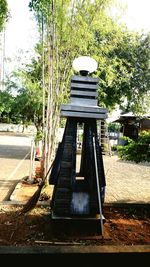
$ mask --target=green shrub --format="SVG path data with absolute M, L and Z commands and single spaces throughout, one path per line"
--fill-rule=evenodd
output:
M 133 161 L 137 163 L 145 161 L 150 162 L 150 132 L 149 132 L 144 131 L 140 133 L 138 139 L 135 141 L 127 137 L 122 137 L 123 140 L 125 140 L 125 145 L 123 146 L 117 146 L 118 155 L 121 159 L 126 160 Z
M 117 145 L 113 145 L 111 148 L 112 151 L 117 151 Z

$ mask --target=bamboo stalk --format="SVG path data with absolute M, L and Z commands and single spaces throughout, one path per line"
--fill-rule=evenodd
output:
M 34 140 L 32 140 L 31 143 L 31 149 L 30 162 L 29 177 L 29 181 L 32 181 L 32 178 L 34 166 L 35 153 L 34 144 Z

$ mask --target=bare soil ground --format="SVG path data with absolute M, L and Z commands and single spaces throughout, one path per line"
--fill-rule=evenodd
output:
M 51 215 L 50 202 L 52 194 L 52 188 L 48 186 L 44 187 L 40 196 L 39 201 L 47 201 L 47 205 L 36 205 L 36 207 L 29 212 L 25 214 L 20 213 L 23 207 L 20 204 L 16 205 L 6 205 L 1 202 L 0 209 L 0 246 L 37 246 L 58 245 L 92 245 L 96 246 L 103 245 L 110 246 L 114 245 L 121 246 L 127 245 L 131 246 L 142 245 L 150 245 L 150 203 L 145 201 L 149 198 L 149 191 L 145 191 L 149 184 L 149 169 L 150 165 L 140 165 L 119 161 L 117 157 L 113 156 L 114 157 L 105 157 L 105 164 L 107 183 L 107 191 L 106 200 L 109 200 L 104 206 L 103 214 L 105 218 L 104 227 L 104 234 L 102 239 L 100 228 L 100 220 L 93 221 L 85 220 L 54 220 Z M 21 183 L 22 187 L 20 183 L 11 197 L 11 200 L 18 201 L 27 201 L 37 189 L 36 185 L 29 187 L 25 183 Z M 118 195 L 118 200 L 123 199 L 122 204 L 113 203 L 114 198 L 110 196 L 116 196 L 116 192 L 119 194 L 120 189 L 120 196 Z M 128 192 L 128 188 L 133 190 L 135 196 L 135 200 L 133 198 L 133 203 L 126 202 L 127 196 L 129 196 L 131 201 L 132 191 Z M 143 203 L 137 203 L 134 201 L 136 200 Z M 131 185 L 124 190 L 127 185 Z M 144 195 L 140 195 L 141 190 Z M 140 174 L 140 178 L 136 176 Z M 125 190 L 126 195 L 123 194 Z M 141 198 L 138 199 L 139 194 Z
M 66 244 L 73 245 L 129 245 L 150 245 L 150 205 L 144 205 L 118 207 L 113 205 L 105 205 L 103 213 L 105 218 L 104 229 L 104 236 L 103 240 L 100 231 L 100 221 L 76 220 L 56 220 L 52 219 L 49 205 L 44 206 L 38 205 L 32 210 L 25 214 L 19 214 L 23 206 L 7 205 L 0 205 L 0 245 L 11 246 L 9 245 L 18 246 L 44 246 L 49 244 L 58 245 L 62 245 Z

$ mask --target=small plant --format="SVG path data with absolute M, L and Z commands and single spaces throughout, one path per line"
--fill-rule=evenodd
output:
M 113 145 L 111 148 L 112 151 L 117 151 L 117 145 Z
M 150 132 L 149 132 L 144 131 L 140 133 L 138 139 L 135 141 L 131 139 L 128 137 L 122 137 L 122 138 L 125 142 L 126 143 L 122 146 L 119 146 L 117 147 L 118 155 L 121 159 L 133 161 L 137 163 L 146 161 L 149 162 L 150 162 Z
M 42 135 L 43 137 L 42 131 L 38 131 L 35 137 L 35 143 L 38 144 L 38 142 L 42 140 Z

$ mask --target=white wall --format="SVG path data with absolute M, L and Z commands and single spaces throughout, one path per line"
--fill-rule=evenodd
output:
M 23 125 L 19 124 L 21 125 L 17 124 L 19 125 L 14 124 L 0 123 L 0 132 L 22 132 L 23 130 Z M 37 130 L 36 129 L 34 125 L 31 125 L 26 128 L 24 128 L 24 133 L 33 133 Z

